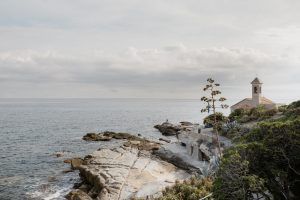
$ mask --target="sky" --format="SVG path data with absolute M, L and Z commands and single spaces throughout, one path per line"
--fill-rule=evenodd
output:
M 200 99 L 203 94 L 202 88 L 207 78 L 211 77 L 221 84 L 222 94 L 232 102 L 251 96 L 251 82 L 257 75 L 263 83 L 263 95 L 279 103 L 287 103 L 300 98 L 300 0 L 253 0 L 249 1 L 233 0 L 118 0 L 0 0 L 0 98 L 159 98 Z

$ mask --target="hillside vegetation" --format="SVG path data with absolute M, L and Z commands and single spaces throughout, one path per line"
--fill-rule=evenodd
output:
M 235 145 L 224 152 L 219 168 L 212 178 L 208 178 L 212 183 L 206 181 L 200 182 L 203 184 L 193 184 L 197 180 L 189 181 L 176 185 L 172 188 L 168 188 L 163 192 L 164 196 L 159 199 L 168 200 L 193 200 L 206 196 L 210 191 L 214 200 L 226 200 L 233 199 L 237 200 L 252 199 L 284 199 L 293 200 L 300 199 L 300 105 L 300 101 L 296 101 L 287 106 L 281 107 L 277 110 L 268 111 L 260 107 L 248 111 L 244 110 L 237 110 L 230 115 L 226 121 L 224 116 L 217 116 L 221 125 L 219 127 L 223 135 L 228 136 L 234 139 Z M 256 124 L 250 128 L 245 127 L 244 124 L 254 122 Z M 209 117 L 206 120 L 207 123 L 213 117 Z

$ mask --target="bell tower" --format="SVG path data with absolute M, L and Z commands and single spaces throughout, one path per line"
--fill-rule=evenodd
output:
M 262 91 L 261 87 L 263 83 L 256 77 L 251 83 L 252 85 L 252 101 L 254 105 L 252 106 L 258 106 L 260 104 L 261 100 L 261 95 Z

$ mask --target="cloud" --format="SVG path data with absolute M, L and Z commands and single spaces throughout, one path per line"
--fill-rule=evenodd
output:
M 126 93 L 126 91 L 135 90 L 143 91 L 141 95 L 145 93 L 157 92 L 158 96 L 175 88 L 179 92 L 191 88 L 189 92 L 191 97 L 194 90 L 204 84 L 207 77 L 212 76 L 216 78 L 226 88 L 233 88 L 240 89 L 249 83 L 254 76 L 259 75 L 264 80 L 273 85 L 281 84 L 285 82 L 289 82 L 291 78 L 295 78 L 294 83 L 299 85 L 300 83 L 295 74 L 299 74 L 300 70 L 297 66 L 300 64 L 300 60 L 292 60 L 282 57 L 271 55 L 252 49 L 205 48 L 201 49 L 188 48 L 182 45 L 178 45 L 157 49 L 140 49 L 132 47 L 124 51 L 113 54 L 105 53 L 102 51 L 78 52 L 77 54 L 65 54 L 58 52 L 47 51 L 43 52 L 30 50 L 24 51 L 4 52 L 0 53 L 0 83 L 18 83 L 51 85 L 52 84 L 89 86 L 103 88 L 115 92 L 121 90 Z M 280 83 L 276 80 L 279 76 L 281 80 Z M 60 89 L 55 88 L 51 93 Z M 272 74 L 268 73 L 272 70 Z
M 0 97 L 132 97 L 187 97 L 198 98 L 200 94 L 200 87 L 208 76 L 212 76 L 221 82 L 226 93 L 235 97 L 248 95 L 249 83 L 254 76 L 259 76 L 265 83 L 266 93 L 275 96 L 298 97 L 295 91 L 299 85 L 299 37 L 300 1 L 265 0 L 241 1 L 198 0 L 188 1 L 173 0 L 169 1 L 157 1 L 135 0 L 129 1 L 97 0 L 29 0 L 25 1 L 13 0 L 1 0 L 0 8 Z M 271 88 L 279 88 L 278 92 Z

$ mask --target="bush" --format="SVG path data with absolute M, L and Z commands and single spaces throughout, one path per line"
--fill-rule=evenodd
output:
M 253 108 L 249 110 L 241 109 L 237 109 L 232 112 L 229 116 L 230 121 L 236 121 L 240 123 L 246 123 L 252 121 L 259 121 L 271 118 L 273 116 L 278 112 L 277 109 L 274 109 L 268 110 L 263 106 L 262 105 L 255 108 Z
M 219 169 L 217 173 L 213 188 L 214 199 L 252 199 L 253 194 L 273 199 L 300 199 L 300 193 L 299 189 L 300 187 L 300 177 L 299 173 L 300 161 L 300 117 L 291 120 L 287 118 L 283 120 L 266 121 L 262 122 L 248 134 L 242 137 L 239 144 L 226 151 L 223 158 Z
M 159 200 L 197 200 L 210 194 L 211 193 L 213 180 L 209 177 L 201 179 L 193 177 L 192 178 L 188 180 L 181 183 L 180 182 L 176 182 L 174 186 L 170 187 L 168 187 L 162 192 L 163 196 L 156 199 Z M 209 199 L 210 198 L 206 199 L 209 200 Z
M 237 109 L 230 113 L 229 117 L 228 117 L 230 121 L 231 122 L 240 120 L 242 117 L 248 113 L 247 110 L 243 109 L 244 108 L 240 108 L 238 109 Z
M 222 159 L 222 162 L 217 172 L 215 180 L 213 184 L 213 195 L 214 199 L 219 200 L 223 200 L 232 199 L 239 200 L 250 199 L 255 194 L 262 197 L 262 193 L 266 190 L 264 187 L 264 180 L 256 175 L 250 173 L 249 166 L 249 161 L 242 157 L 240 153 L 235 149 L 234 149 L 227 152 Z
M 213 127 L 214 123 L 214 114 L 212 114 L 204 118 L 203 123 L 205 126 L 206 127 Z M 228 118 L 221 113 L 219 112 L 217 112 L 216 115 L 217 126 L 219 126 L 224 123 L 228 121 Z
M 224 124 L 221 129 L 220 132 L 221 135 L 231 139 L 235 141 L 236 140 L 237 140 L 241 137 L 250 132 L 250 129 L 246 127 L 241 126 L 239 123 L 235 122 L 231 122 Z
M 300 101 L 294 101 L 296 102 L 292 102 L 290 105 L 289 104 L 286 108 L 284 112 L 285 117 L 289 119 L 294 119 L 300 116 Z

